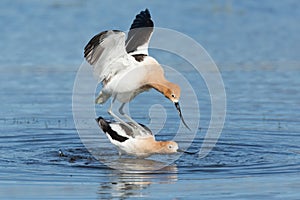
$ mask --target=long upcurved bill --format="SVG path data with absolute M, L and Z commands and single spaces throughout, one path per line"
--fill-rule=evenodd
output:
M 185 122 L 183 118 L 181 110 L 179 104 L 179 102 L 175 102 L 174 104 L 179 114 L 179 116 L 183 123 L 186 127 L 187 128 L 190 130 L 191 130 Z
M 180 149 L 178 149 L 177 152 L 191 154 L 195 154 L 199 152 L 200 151 L 191 152 Z

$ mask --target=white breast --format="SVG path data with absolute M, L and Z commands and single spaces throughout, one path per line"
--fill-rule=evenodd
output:
M 133 98 L 136 94 L 140 92 L 139 90 L 143 85 L 145 81 L 144 81 L 146 77 L 146 69 L 142 67 L 138 66 L 137 67 L 133 67 L 127 70 L 125 70 L 121 71 L 111 78 L 104 88 L 103 87 L 104 92 L 110 93 L 114 95 L 115 94 L 117 94 L 117 99 L 122 102 L 127 102 Z

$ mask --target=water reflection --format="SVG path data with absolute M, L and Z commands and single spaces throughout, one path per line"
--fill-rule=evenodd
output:
M 118 159 L 113 159 L 109 160 L 109 163 L 106 159 L 105 163 L 108 167 L 119 170 L 120 171 L 123 173 L 150 173 L 153 171 L 159 170 L 164 168 L 170 164 L 167 162 L 163 162 L 156 160 L 148 159 L 128 158 L 116 158 Z
M 178 179 L 177 174 L 178 170 L 176 165 L 173 165 L 165 167 L 160 170 L 156 171 L 152 171 L 151 173 L 139 173 L 141 168 L 137 166 L 142 166 L 142 162 L 146 167 L 147 164 L 152 165 L 154 161 L 145 160 L 139 159 L 121 159 L 126 165 L 130 164 L 131 166 L 135 166 L 137 167 L 136 171 L 123 172 L 116 170 L 112 170 L 108 177 L 109 180 L 101 183 L 100 184 L 98 192 L 99 196 L 99 199 L 115 198 L 119 198 L 123 199 L 131 197 L 147 197 L 146 189 L 153 183 L 168 184 L 176 183 Z M 132 164 L 136 161 L 136 165 Z

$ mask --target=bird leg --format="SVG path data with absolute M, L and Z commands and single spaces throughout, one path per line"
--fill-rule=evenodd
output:
M 135 127 L 133 128 L 136 128 L 143 133 L 146 133 L 146 130 L 139 124 L 135 121 L 128 115 L 127 115 L 123 110 L 125 103 L 122 103 L 122 104 L 119 109 L 119 113 L 123 116 L 129 121 L 132 122 Z
M 133 128 L 134 127 L 132 127 L 127 123 L 119 117 L 114 113 L 113 113 L 112 109 L 114 101 L 115 101 L 116 97 L 114 97 L 110 106 L 107 112 L 114 118 L 120 122 L 133 131 L 134 131 Z

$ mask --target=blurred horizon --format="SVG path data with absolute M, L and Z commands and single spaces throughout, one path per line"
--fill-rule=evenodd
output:
M 36 0 L 21 1 L 17 0 L 11 1 L 5 0 L 0 2 L 0 24 L 2 28 L 0 35 L 2 41 L 1 46 L 0 64 L 1 68 L 5 67 L 30 66 L 54 66 L 64 67 L 66 71 L 70 68 L 75 71 L 83 60 L 83 48 L 92 36 L 102 31 L 110 29 L 117 29 L 125 31 L 129 28 L 135 15 L 146 8 L 150 10 L 155 26 L 176 30 L 194 39 L 206 49 L 210 55 L 217 63 L 221 70 L 231 68 L 234 64 L 238 68 L 252 69 L 259 66 L 272 69 L 275 65 L 284 65 L 290 68 L 299 69 L 300 35 L 299 37 L 300 28 L 298 24 L 300 20 L 300 2 L 296 0 L 282 1 L 241 1 L 231 0 L 221 1 L 217 0 L 211 1 L 191 1 L 182 3 L 181 1 L 150 1 L 127 2 L 119 1 L 97 1 L 69 0 L 65 1 L 55 0 L 40 1 Z

